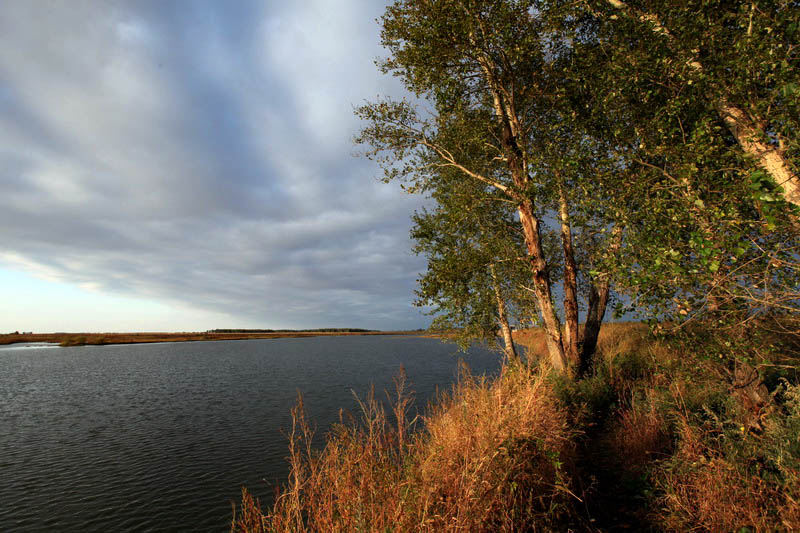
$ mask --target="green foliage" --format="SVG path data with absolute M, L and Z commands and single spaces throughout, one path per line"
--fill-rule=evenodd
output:
M 600 424 L 610 416 L 618 406 L 618 399 L 614 389 L 605 377 L 596 374 L 581 380 L 569 380 L 559 376 L 553 377 L 553 386 L 560 401 L 566 406 L 576 428 L 583 430 Z
M 400 179 L 407 190 L 429 194 L 439 203 L 440 231 L 455 231 L 462 221 L 453 215 L 471 202 L 530 199 L 541 218 L 556 213 L 559 185 L 568 191 L 582 284 L 611 273 L 618 287 L 627 291 L 633 308 L 643 314 L 686 320 L 708 313 L 732 323 L 765 312 L 797 313 L 800 297 L 800 264 L 798 257 L 797 207 L 786 202 L 782 189 L 737 142 L 720 109 L 727 105 L 746 110 L 765 143 L 777 148 L 791 167 L 800 162 L 800 89 L 796 7 L 788 1 L 694 1 L 680 5 L 664 0 L 618 7 L 604 0 L 578 4 L 551 0 L 475 2 L 466 0 L 396 1 L 382 18 L 382 38 L 390 56 L 379 64 L 384 71 L 399 76 L 409 90 L 432 105 L 430 112 L 421 113 L 408 102 L 378 101 L 357 111 L 368 124 L 357 141 L 372 146 L 368 154 L 383 164 L 386 180 Z M 493 90 L 498 89 L 515 105 L 516 148 L 528 167 L 525 187 L 513 179 L 502 140 L 508 134 L 497 119 Z M 465 325 L 467 316 L 481 317 L 488 298 L 487 281 L 476 274 L 468 290 L 476 295 L 475 309 L 449 321 Z M 604 254 L 609 227 L 625 228 L 620 253 Z M 461 197 L 452 193 L 470 172 L 483 178 Z M 548 259 L 550 273 L 558 277 L 561 260 L 551 247 Z M 430 265 L 433 279 L 452 269 L 452 261 Z M 421 290 L 422 298 L 436 300 L 437 289 L 430 285 Z M 497 209 L 499 220 L 508 220 L 513 209 Z M 452 294 L 442 299 L 454 305 L 467 304 Z M 420 253 L 431 253 L 429 242 L 421 244 Z M 541 229 L 546 236 L 553 227 L 546 224 Z
M 550 280 L 560 280 L 570 252 L 561 250 L 558 224 L 547 221 L 564 206 L 575 247 L 574 260 L 579 271 L 578 281 L 586 293 L 596 278 L 606 277 L 610 229 L 616 223 L 608 216 L 614 202 L 613 193 L 597 175 L 611 175 L 619 167 L 605 140 L 588 134 L 583 121 L 583 84 L 574 76 L 572 49 L 561 42 L 558 17 L 543 16 L 549 4 L 536 1 L 506 1 L 482 2 L 442 0 L 434 2 L 398 1 L 388 8 L 382 20 L 382 38 L 390 56 L 380 63 L 382 69 L 399 77 L 409 90 L 431 106 L 423 113 L 406 101 L 379 100 L 356 111 L 367 124 L 355 142 L 368 146 L 366 154 L 383 166 L 385 181 L 398 180 L 406 191 L 429 195 L 437 204 L 436 209 L 415 216 L 416 251 L 429 257 L 428 272 L 420 281 L 419 303 L 432 306 L 438 316 L 435 326 L 454 326 L 464 333 L 463 339 L 493 336 L 493 303 L 498 289 L 506 306 L 518 321 L 529 322 L 537 316 L 532 303 L 535 298 L 546 326 L 556 332 L 559 328 L 552 306 Z M 534 218 L 535 230 L 521 220 Z
M 559 397 L 571 414 L 571 421 L 585 432 L 585 475 L 601 484 L 597 491 L 585 495 L 590 509 L 612 529 L 627 511 L 636 528 L 645 528 L 648 521 L 652 530 L 738 530 L 744 526 L 753 530 L 792 530 L 800 524 L 800 509 L 797 498 L 800 485 L 800 388 L 784 379 L 765 387 L 761 401 L 750 394 L 762 388 L 759 374 L 740 382 L 735 366 L 742 343 L 739 338 L 727 343 L 707 324 L 687 334 L 646 335 L 641 342 L 629 342 L 634 327 L 600 340 L 605 364 L 594 376 L 574 383 L 557 377 L 554 383 Z M 750 335 L 749 352 L 763 354 L 757 367 L 762 374 L 773 366 L 796 367 L 798 353 L 792 351 L 795 342 L 792 330 L 765 335 L 765 324 L 754 324 L 741 333 L 742 340 Z M 614 509 L 606 518 L 602 509 L 613 505 Z
M 796 6 L 789 2 L 692 2 L 682 5 L 664 1 L 649 2 L 640 8 L 633 2 L 630 13 L 613 7 L 607 1 L 596 1 L 592 12 L 579 16 L 584 7 L 576 7 L 570 34 L 584 36 L 575 47 L 579 72 L 590 96 L 586 122 L 593 135 L 605 137 L 618 160 L 619 174 L 608 178 L 628 230 L 615 275 L 643 310 L 682 319 L 721 308 L 731 318 L 775 308 L 796 312 L 798 282 L 796 208 L 785 202 L 780 187 L 744 153 L 720 115 L 721 102 L 742 107 L 759 120 L 764 141 L 781 148 L 786 159 L 797 168 L 799 111 L 796 87 L 798 67 Z
M 417 305 L 430 307 L 436 316 L 431 328 L 456 331 L 456 341 L 464 347 L 476 340 L 495 341 L 498 327 L 498 293 L 504 302 L 507 321 L 520 321 L 535 315 L 535 309 L 529 292 L 519 290 L 518 286 L 527 282 L 528 264 L 521 254 L 524 247 L 519 234 L 509 231 L 516 223 L 508 203 L 494 195 L 475 190 L 477 186 L 474 182 L 461 180 L 451 172 L 451 182 L 447 188 L 441 187 L 431 195 L 437 200 L 437 208 L 416 213 L 411 234 L 415 241 L 414 252 L 428 257 L 427 272 L 418 280 Z
M 766 424 L 766 440 L 769 444 L 769 448 L 766 453 L 770 456 L 786 478 L 793 472 L 800 472 L 800 415 L 800 385 L 792 385 L 784 382 L 777 391 L 781 408 Z

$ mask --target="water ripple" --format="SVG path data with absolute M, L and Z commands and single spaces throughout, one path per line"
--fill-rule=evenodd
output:
M 374 382 L 377 391 L 390 387 L 392 377 L 403 364 L 417 394 L 417 404 L 424 406 L 436 388 L 452 383 L 458 365 L 454 347 L 429 339 L 402 337 L 325 337 L 320 338 L 91 347 L 3 349 L 0 359 L 0 531 L 125 531 L 228 530 L 231 516 L 231 502 L 239 499 L 242 484 L 268 505 L 273 496 L 273 482 L 286 479 L 286 439 L 281 430 L 290 426 L 289 412 L 299 390 L 304 393 L 306 409 L 317 425 L 320 443 L 327 427 L 338 419 L 339 407 L 355 410 L 351 389 L 363 395 Z M 463 357 L 477 373 L 497 370 L 497 354 L 475 348 Z

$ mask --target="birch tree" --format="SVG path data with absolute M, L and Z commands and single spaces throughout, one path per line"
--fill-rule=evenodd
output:
M 432 328 L 454 331 L 458 342 L 464 346 L 476 340 L 494 342 L 499 331 L 503 344 L 503 351 L 509 361 L 517 361 L 519 357 L 513 342 L 512 323 L 517 323 L 535 309 L 526 292 L 518 288 L 520 281 L 525 279 L 524 257 L 520 257 L 520 239 L 516 231 L 509 231 L 516 224 L 511 218 L 505 202 L 471 192 L 470 182 L 462 182 L 452 191 L 436 191 L 437 205 L 435 209 L 415 213 L 412 236 L 416 242 L 414 251 L 428 258 L 427 270 L 418 282 L 417 305 L 431 307 L 435 318 Z
M 582 153 L 582 143 L 553 142 L 552 137 L 570 139 L 570 100 L 562 97 L 565 87 L 559 55 L 542 20 L 534 15 L 536 2 L 480 2 L 464 0 L 399 1 L 388 8 L 383 20 L 383 41 L 391 55 L 381 66 L 402 79 L 411 91 L 433 107 L 423 113 L 407 102 L 379 101 L 360 108 L 358 114 L 369 123 L 357 141 L 371 146 L 368 154 L 383 163 L 386 180 L 401 179 L 410 191 L 432 191 L 452 184 L 441 180 L 445 169 L 478 186 L 479 194 L 500 197 L 513 208 L 516 225 L 522 238 L 529 279 L 524 288 L 533 295 L 546 338 L 550 363 L 557 370 L 570 373 L 586 366 L 579 359 L 595 352 L 596 336 L 585 339 L 579 334 L 577 293 L 579 276 L 572 234 L 578 204 L 569 201 L 592 180 L 583 167 L 563 161 L 573 153 Z M 590 298 L 588 315 L 596 322 L 589 333 L 599 330 L 608 297 L 608 280 L 595 284 L 602 276 L 585 275 L 584 279 L 591 287 L 590 294 L 605 296 Z M 543 236 L 550 230 L 545 217 L 556 212 L 560 230 L 561 260 L 546 253 Z M 562 264 L 564 301 L 560 311 L 554 300 L 554 274 Z M 585 223 L 592 217 L 580 215 Z

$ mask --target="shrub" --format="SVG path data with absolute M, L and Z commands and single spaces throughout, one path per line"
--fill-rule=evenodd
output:
M 655 513 L 664 527 L 671 530 L 746 531 L 771 531 L 783 529 L 792 530 L 798 527 L 796 502 L 778 484 L 770 483 L 754 472 L 749 472 L 746 464 L 731 457 L 727 457 L 723 451 L 707 442 L 708 435 L 687 423 L 683 426 L 677 453 L 655 471 L 654 480 L 661 493 Z M 796 473 L 793 483 L 796 489 Z

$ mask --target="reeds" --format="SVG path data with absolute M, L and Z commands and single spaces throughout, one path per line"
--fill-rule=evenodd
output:
M 360 403 L 359 417 L 343 416 L 322 450 L 311 449 L 312 432 L 299 402 L 289 437 L 291 474 L 272 508 L 264 511 L 246 492 L 231 527 L 237 531 L 517 531 L 558 530 L 787 531 L 800 530 L 800 387 L 793 341 L 771 336 L 764 349 L 745 331 L 736 338 L 695 331 L 687 339 L 652 335 L 643 324 L 611 324 L 604 326 L 592 375 L 580 380 L 566 379 L 534 366 L 507 366 L 496 380 L 473 378 L 466 371 L 456 386 L 432 405 L 423 419 L 408 420 L 410 399 L 400 376 L 388 413 L 372 393 Z M 756 409 L 741 392 L 737 370 L 745 364 L 757 370 L 759 395 L 767 397 Z M 529 344 L 530 362 L 545 342 L 540 331 L 517 332 L 516 341 Z M 772 357 L 746 363 L 743 347 Z
M 450 393 L 443 395 L 419 424 L 418 432 L 411 430 L 415 422 L 407 417 L 410 400 L 402 377 L 398 379 L 390 417 L 371 393 L 361 404 L 360 421 L 343 419 L 332 432 L 324 449 L 316 453 L 310 446 L 312 435 L 300 402 L 293 412 L 294 422 L 289 437 L 291 475 L 271 510 L 262 513 L 247 493 L 231 527 L 235 531 L 512 531 L 545 529 L 569 515 L 576 498 L 571 491 L 571 477 L 574 449 L 564 413 L 543 378 L 519 368 L 508 368 L 494 381 L 469 376 L 465 371 Z

